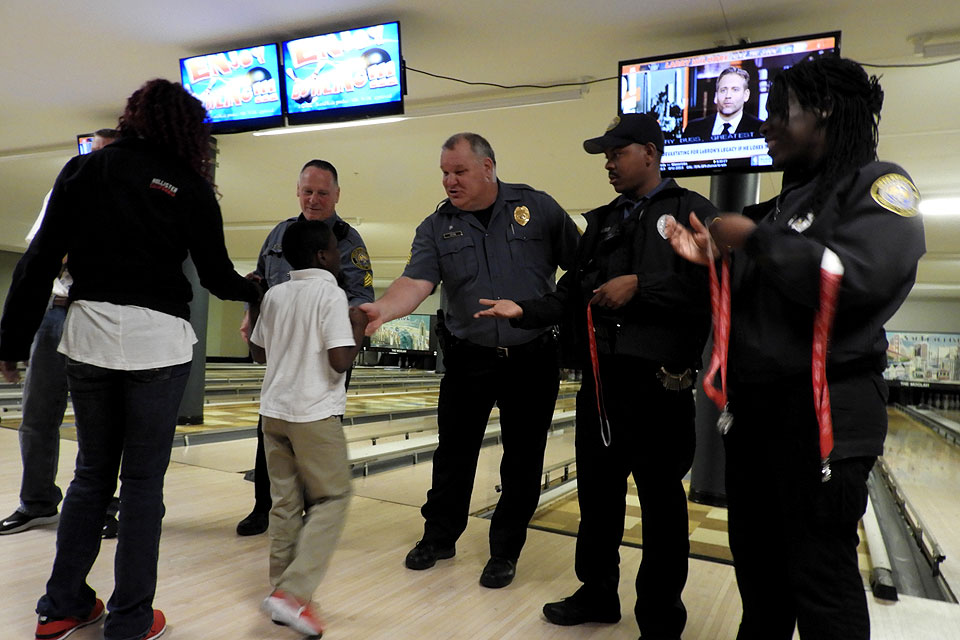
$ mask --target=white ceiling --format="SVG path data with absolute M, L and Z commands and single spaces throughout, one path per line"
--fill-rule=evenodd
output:
M 355 0 L 348 2 L 277 0 L 266 2 L 207 0 L 61 2 L 56 0 L 5 0 L 0 9 L 0 195 L 0 248 L 20 252 L 43 197 L 62 166 L 75 151 L 75 134 L 114 125 L 128 95 L 150 77 L 177 79 L 179 57 L 395 19 L 401 22 L 405 61 L 409 67 L 469 80 L 511 84 L 574 82 L 614 76 L 619 59 L 699 49 L 746 39 L 754 41 L 840 29 L 843 55 L 874 64 L 911 64 L 936 61 L 915 57 L 909 36 L 934 32 L 939 40 L 960 41 L 960 2 L 883 0 L 723 0 L 488 0 L 481 2 L 414 0 Z M 583 212 L 613 197 L 599 158 L 582 152 L 581 140 L 600 134 L 616 110 L 617 84 L 612 80 L 590 85 L 581 99 L 548 105 L 414 118 L 392 124 L 270 137 L 241 134 L 221 136 L 218 175 L 229 251 L 242 271 L 252 265 L 264 237 L 278 220 L 298 213 L 295 184 L 299 167 L 314 156 L 331 160 L 341 172 L 340 214 L 356 224 L 370 249 L 378 288 L 400 274 L 415 227 L 443 196 L 438 167 L 440 145 L 449 134 L 468 129 L 485 135 L 495 147 L 501 179 L 531 184 L 550 193 L 571 213 Z M 924 196 L 960 196 L 960 126 L 955 110 L 960 102 L 960 62 L 933 67 L 878 69 L 887 98 L 881 124 L 881 158 L 899 162 L 911 173 Z M 922 262 L 916 295 L 960 298 L 960 217 L 926 219 L 928 253 Z M 518 93 L 435 79 L 409 71 L 408 112 Z M 761 196 L 777 193 L 779 175 L 763 174 Z M 709 178 L 683 180 L 685 186 L 709 193 Z

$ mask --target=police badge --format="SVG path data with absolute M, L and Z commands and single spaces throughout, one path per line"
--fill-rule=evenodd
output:
M 870 189 L 870 195 L 877 204 L 890 211 L 904 217 L 915 217 L 919 212 L 918 207 L 920 198 L 920 194 L 912 182 L 904 175 L 893 173 L 888 173 L 875 180 Z
M 351 262 L 358 268 L 365 271 L 371 270 L 371 265 L 369 257 L 364 247 L 357 247 L 350 253 Z
M 529 210 L 526 206 L 521 205 L 515 208 L 514 214 L 514 218 L 517 223 L 521 226 L 525 226 L 529 221 L 531 217 Z
M 675 220 L 673 216 L 669 214 L 664 214 L 657 220 L 656 224 L 656 228 L 659 234 L 663 239 L 667 240 L 666 229 L 666 225 L 668 221 Z

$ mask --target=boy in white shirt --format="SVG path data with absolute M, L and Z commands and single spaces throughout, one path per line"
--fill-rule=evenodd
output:
M 270 514 L 270 580 L 275 590 L 263 601 L 263 609 L 270 614 L 273 621 L 310 636 L 320 637 L 324 627 L 310 601 L 327 567 L 343 527 L 351 490 L 346 443 L 341 425 L 346 402 L 345 375 L 358 352 L 366 325 L 366 316 L 356 308 L 348 308 L 346 296 L 336 283 L 341 264 L 336 239 L 328 226 L 321 221 L 300 220 L 289 226 L 282 239 L 283 256 L 294 268 L 288 281 L 270 288 L 264 298 L 249 342 L 254 360 L 267 363 L 260 402 L 266 455 L 273 504 Z

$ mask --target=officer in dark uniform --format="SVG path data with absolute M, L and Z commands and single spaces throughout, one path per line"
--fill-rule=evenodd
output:
M 340 196 L 337 169 L 327 161 L 314 159 L 306 163 L 300 172 L 297 185 L 297 195 L 301 208 L 301 215 L 280 222 L 268 235 L 261 249 L 255 274 L 259 276 L 268 288 L 288 280 L 291 266 L 283 257 L 281 244 L 283 235 L 289 225 L 300 219 L 321 220 L 330 226 L 337 240 L 342 262 L 341 268 L 340 285 L 345 291 L 350 305 L 355 306 L 374 300 L 373 277 L 369 256 L 360 234 L 337 214 L 335 208 Z M 236 526 L 238 535 L 256 535 L 266 531 L 271 504 L 269 478 L 266 467 L 261 425 L 258 420 L 257 438 L 258 442 L 255 471 L 255 505 L 253 511 Z M 249 311 L 244 317 L 240 330 L 244 340 L 248 341 L 251 329 Z
M 502 432 L 501 495 L 490 525 L 490 560 L 481 574 L 480 584 L 494 589 L 511 583 L 526 534 L 526 527 L 538 503 L 544 448 L 559 385 L 557 349 L 552 331 L 517 329 L 504 320 L 471 318 L 481 307 L 479 298 L 538 297 L 554 289 L 556 268 L 571 268 L 579 235 L 573 222 L 551 196 L 525 185 L 503 183 L 497 179 L 494 153 L 488 142 L 478 134 L 460 133 L 446 140 L 441 155 L 443 182 L 448 198 L 418 227 L 406 270 L 377 302 L 360 306 L 369 316 L 368 335 L 385 321 L 411 313 L 441 282 L 444 325 L 439 332 L 446 370 L 440 389 L 438 411 L 439 445 L 433 459 L 433 482 L 422 510 L 425 521 L 423 538 L 405 558 L 408 569 L 425 569 L 455 554 L 455 543 L 465 528 L 481 442 L 494 403 L 499 407 Z
M 691 260 L 708 261 L 708 238 L 732 250 L 732 309 L 727 319 L 721 313 L 714 322 L 729 323 L 729 413 L 733 419 L 725 438 L 730 542 L 744 609 L 737 640 L 789 640 L 798 626 L 801 638 L 864 640 L 870 637 L 867 606 L 857 559 L 857 525 L 866 508 L 866 478 L 882 448 L 887 426 L 887 389 L 881 375 L 886 365 L 884 323 L 896 312 L 914 283 L 918 261 L 925 251 L 923 226 L 917 210 L 919 195 L 907 173 L 897 165 L 876 161 L 877 133 L 883 94 L 878 82 L 853 61 L 827 56 L 796 64 L 775 77 L 768 99 L 769 118 L 762 128 L 774 166 L 784 171 L 782 191 L 774 200 L 745 209 L 744 215 L 724 215 L 706 227 L 691 219 L 691 228 L 667 225 L 674 249 Z
M 585 373 L 577 401 L 576 457 L 580 522 L 576 550 L 576 573 L 583 585 L 572 597 L 545 605 L 542 612 L 551 623 L 563 625 L 619 621 L 619 548 L 623 535 L 628 475 L 633 475 L 642 511 L 644 553 L 636 581 L 637 597 L 635 612 L 643 638 L 679 639 L 687 618 L 681 595 L 686 579 L 689 548 L 687 505 L 682 480 L 691 467 L 695 444 L 693 386 L 710 322 L 707 270 L 676 256 L 662 231 L 668 219 L 687 219 L 690 210 L 711 218 L 717 211 L 708 200 L 660 176 L 659 168 L 664 142 L 659 123 L 647 115 L 629 114 L 613 120 L 605 135 L 583 142 L 587 153 L 604 153 L 611 184 L 620 195 L 610 203 L 585 214 L 588 225 L 578 247 L 576 267 L 562 276 L 556 292 L 522 302 L 482 300 L 492 307 L 476 315 L 504 317 L 524 328 L 548 325 L 566 318 L 578 340 L 579 362 Z M 595 336 L 595 350 L 587 341 Z

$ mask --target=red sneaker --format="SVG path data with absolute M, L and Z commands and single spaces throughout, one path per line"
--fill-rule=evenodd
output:
M 301 601 L 277 588 L 273 593 L 262 602 L 262 609 L 266 612 L 270 613 L 272 621 L 277 624 L 287 626 L 301 633 L 314 638 L 321 638 L 324 629 L 323 623 L 315 611 L 311 602 L 307 601 Z
M 143 640 L 151 640 L 160 637 L 165 632 L 166 626 L 166 620 L 162 611 L 155 609 L 153 610 L 154 616 L 153 622 L 146 636 L 144 636 Z
M 98 597 L 89 616 L 84 619 L 70 617 L 62 618 L 53 618 L 45 616 L 39 616 L 36 631 L 36 640 L 61 640 L 71 635 L 74 631 L 98 622 L 105 614 L 104 603 Z

